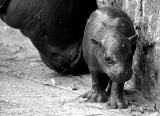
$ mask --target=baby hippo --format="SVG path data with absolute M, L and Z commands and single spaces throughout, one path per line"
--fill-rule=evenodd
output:
M 108 100 L 107 104 L 107 108 L 117 109 L 118 108 L 127 108 L 129 104 L 129 102 L 125 100 L 124 101 L 123 94 L 124 83 L 130 79 L 132 75 L 132 65 L 133 55 L 136 47 L 137 35 L 134 30 L 134 28 L 131 20 L 127 14 L 123 11 L 115 8 L 109 7 L 104 7 L 106 8 L 101 8 L 92 13 L 88 21 L 85 29 L 83 41 L 82 45 L 84 58 L 87 64 L 92 77 L 92 90 L 86 93 L 83 97 L 88 99 L 88 101 L 93 102 L 104 102 Z

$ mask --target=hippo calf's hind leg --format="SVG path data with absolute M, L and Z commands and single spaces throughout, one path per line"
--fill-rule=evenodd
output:
M 112 82 L 111 93 L 110 99 L 107 103 L 107 108 L 111 109 L 115 109 L 120 108 L 121 109 L 128 108 L 129 104 L 129 102 L 125 100 L 124 101 L 123 94 L 124 83 L 122 83 Z
M 108 100 L 108 96 L 110 96 L 105 92 L 107 91 L 105 91 L 109 81 L 109 77 L 106 75 L 102 73 L 92 72 L 91 71 L 92 81 L 92 90 L 86 93 L 81 97 L 86 98 L 87 98 L 87 101 L 92 102 L 106 102 Z

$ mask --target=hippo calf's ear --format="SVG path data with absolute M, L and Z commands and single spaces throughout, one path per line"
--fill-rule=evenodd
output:
M 136 46 L 138 35 L 136 34 L 128 38 L 130 40 L 131 46 L 132 54 L 134 54 L 136 47 Z
M 91 43 L 98 46 L 99 47 L 103 46 L 102 45 L 101 42 L 98 41 L 94 39 L 91 39 Z
M 134 35 L 128 38 L 130 41 L 133 46 L 136 42 L 138 37 L 138 35 L 137 34 Z

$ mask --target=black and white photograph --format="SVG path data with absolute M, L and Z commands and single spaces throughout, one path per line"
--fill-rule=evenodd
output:
M 0 0 L 0 116 L 160 116 L 160 0 Z

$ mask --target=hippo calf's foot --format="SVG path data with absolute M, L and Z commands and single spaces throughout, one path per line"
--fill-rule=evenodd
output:
M 124 109 L 128 108 L 128 107 L 130 104 L 130 102 L 126 100 L 122 99 L 112 99 L 108 101 L 106 106 L 108 110 L 109 109 Z
M 102 102 L 100 103 L 105 102 L 108 100 L 109 96 L 109 94 L 105 91 L 109 81 L 106 75 L 100 72 L 93 70 L 90 69 L 90 70 L 92 77 L 92 87 L 91 91 L 88 92 L 83 95 L 83 98 L 87 98 L 87 101 L 90 102 Z
M 107 101 L 108 100 L 108 96 L 109 96 L 106 92 L 101 90 L 97 91 L 92 90 L 90 91 L 85 93 L 82 97 L 83 98 L 87 98 L 87 101 L 90 102 L 97 102 L 102 103 Z
M 106 109 L 122 109 L 129 108 L 127 107 L 131 104 L 130 103 L 128 100 L 124 100 L 123 95 L 123 91 L 124 83 L 122 83 L 112 82 L 111 95 L 110 99 L 107 103 L 106 107 L 108 108 Z

